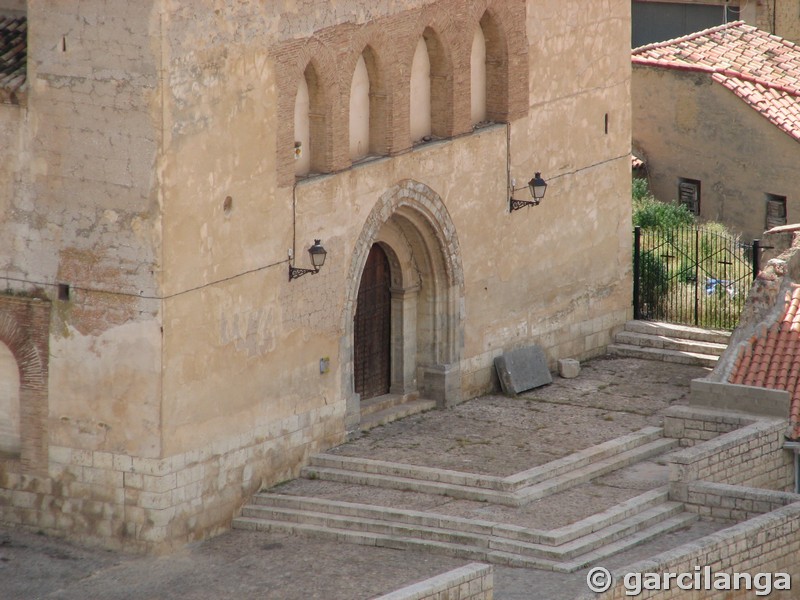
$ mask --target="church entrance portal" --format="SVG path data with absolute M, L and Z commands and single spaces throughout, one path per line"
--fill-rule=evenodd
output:
M 460 401 L 460 355 L 463 342 L 463 273 L 455 228 L 440 197 L 424 184 L 404 179 L 383 194 L 372 209 L 356 242 L 350 265 L 343 323 L 342 354 L 345 359 L 342 375 L 347 404 L 345 422 L 349 431 L 357 429 L 363 416 L 361 402 L 389 394 L 402 402 L 416 398 L 433 400 L 442 408 Z M 370 411 L 381 404 L 368 402 Z

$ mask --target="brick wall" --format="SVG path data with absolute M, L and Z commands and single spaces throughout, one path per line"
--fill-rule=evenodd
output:
M 374 598 L 376 600 L 493 600 L 493 568 L 489 565 L 473 563 L 468 565 L 405 587 L 385 595 Z
M 702 516 L 709 517 L 719 520 L 742 521 L 758 515 L 764 514 L 793 503 L 800 501 L 800 497 L 796 493 L 773 491 L 741 486 L 698 481 L 689 483 L 687 487 L 687 496 L 684 502 L 686 509 Z
M 740 413 L 715 411 L 689 406 L 674 405 L 668 409 L 664 416 L 664 437 L 678 439 L 682 447 L 691 447 L 699 443 L 713 439 L 721 435 L 751 424 L 757 420 L 754 416 Z
M 487 46 L 487 116 L 494 121 L 509 121 L 527 115 L 529 65 L 525 2 L 520 0 L 464 2 L 460 0 L 444 0 L 436 3 L 377 18 L 362 24 L 347 23 L 321 29 L 309 37 L 294 37 L 278 43 L 270 49 L 277 71 L 278 99 L 277 168 L 279 185 L 288 186 L 294 184 L 294 104 L 299 82 L 310 65 L 316 76 L 309 83 L 309 96 L 321 99 L 312 116 L 311 146 L 313 170 L 317 172 L 336 172 L 350 167 L 348 126 L 350 89 L 354 68 L 359 57 L 368 49 L 373 116 L 371 127 L 372 146 L 389 155 L 395 155 L 411 149 L 409 77 L 415 48 L 420 35 L 426 39 L 431 65 L 431 114 L 433 134 L 441 139 L 472 132 L 470 109 L 470 60 L 473 35 L 477 27 L 483 28 Z
M 677 500 L 685 501 L 688 493 L 688 483 L 699 480 L 735 485 L 745 485 L 783 491 L 794 489 L 793 457 L 791 453 L 783 449 L 786 420 L 763 419 L 747 426 L 670 455 L 668 459 L 670 470 L 670 496 Z
M 796 503 L 729 528 L 695 542 L 658 555 L 647 560 L 635 563 L 614 574 L 614 585 L 610 590 L 601 594 L 584 594 L 581 599 L 618 600 L 631 597 L 625 588 L 623 576 L 627 573 L 693 573 L 696 566 L 710 567 L 711 572 L 789 573 L 796 582 L 800 574 L 800 563 L 796 560 L 800 549 L 800 504 Z M 707 590 L 693 593 L 678 589 L 675 584 L 671 590 L 645 591 L 636 597 L 645 600 L 665 600 L 673 598 L 697 597 L 706 600 L 728 600 L 753 597 L 754 592 L 742 590 L 737 592 Z

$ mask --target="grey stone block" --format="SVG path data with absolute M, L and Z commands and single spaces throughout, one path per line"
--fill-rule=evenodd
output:
M 547 360 L 542 348 L 538 346 L 530 346 L 509 352 L 495 358 L 495 366 L 504 394 L 515 396 L 522 392 L 552 383 L 552 377 L 548 368 Z
M 566 358 L 566 359 L 558 359 L 558 372 L 561 377 L 569 379 L 578 377 L 580 373 L 580 362 L 575 359 Z

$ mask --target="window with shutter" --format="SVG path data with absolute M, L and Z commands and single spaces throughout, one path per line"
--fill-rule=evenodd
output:
M 772 194 L 766 194 L 766 228 L 768 229 L 787 224 L 786 197 Z
M 688 179 L 680 179 L 679 184 L 679 203 L 686 206 L 694 215 L 700 215 L 700 181 Z

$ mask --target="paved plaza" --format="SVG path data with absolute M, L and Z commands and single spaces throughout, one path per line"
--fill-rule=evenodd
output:
M 176 599 L 255 598 L 288 600 L 327 599 L 367 599 L 473 561 L 423 552 L 396 550 L 272 533 L 235 530 L 164 557 L 143 557 L 80 547 L 35 532 L 0 527 L 0 596 L 4 599 Z M 687 401 L 690 380 L 708 373 L 705 368 L 626 358 L 608 358 L 586 362 L 578 379 L 555 378 L 552 384 L 513 399 L 489 394 L 447 410 L 421 414 L 370 431 L 331 453 L 500 476 L 518 472 L 647 427 L 661 425 L 661 413 L 670 405 Z M 646 461 L 529 505 L 524 513 L 525 526 L 553 528 L 572 522 L 664 480 L 663 466 L 656 461 Z M 570 599 L 585 592 L 586 568 L 569 574 L 529 568 L 495 567 L 495 598 L 502 600 Z M 608 558 L 602 565 L 612 570 L 720 529 L 721 524 L 703 520 Z M 478 510 L 494 518 L 508 509 L 440 497 L 432 507 L 429 495 L 399 492 L 408 507 L 470 517 Z M 315 489 L 320 497 L 346 497 L 354 491 L 334 482 L 298 480 L 277 487 L 283 493 Z M 391 490 L 375 490 L 368 501 L 375 504 L 398 502 Z

